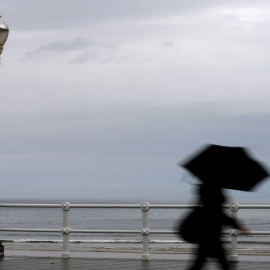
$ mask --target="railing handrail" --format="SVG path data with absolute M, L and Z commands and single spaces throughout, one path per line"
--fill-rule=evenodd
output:
M 141 204 L 69 204 L 70 209 L 71 208 L 141 208 Z M 5 207 L 38 208 L 61 208 L 63 204 L 22 204 L 14 203 L 16 204 L 4 203 L 0 203 L 0 209 L 1 207 Z M 149 209 L 152 208 L 158 208 L 165 209 L 169 208 L 174 209 L 174 208 L 181 209 L 185 209 L 197 207 L 199 205 L 191 204 L 150 204 L 149 202 Z M 238 204 L 239 209 L 270 209 L 270 204 Z M 223 208 L 230 208 L 231 203 L 223 206 Z
M 25 228 L 0 228 L 0 231 L 29 232 L 49 232 L 62 233 L 63 237 L 63 250 L 62 257 L 69 258 L 69 251 L 68 247 L 69 243 L 69 233 L 116 233 L 137 234 L 141 234 L 143 238 L 143 249 L 142 260 L 149 260 L 150 256 L 148 250 L 149 234 L 174 234 L 178 232 L 171 230 L 152 230 L 148 228 L 148 211 L 151 209 L 191 209 L 198 206 L 193 204 L 151 204 L 147 202 L 144 202 L 140 204 L 72 204 L 68 202 L 64 202 L 61 204 L 36 204 L 0 203 L 0 207 L 38 208 L 62 208 L 63 212 L 63 227 L 60 229 L 47 229 Z M 111 208 L 137 208 L 142 210 L 142 230 L 95 230 L 73 229 L 69 229 L 69 212 L 70 208 Z M 270 205 L 264 204 L 239 204 L 236 202 L 222 206 L 231 210 L 232 216 L 236 218 L 238 209 L 270 209 Z M 232 248 L 231 261 L 238 261 L 237 248 L 237 242 L 238 230 L 232 230 L 228 231 L 223 231 L 222 234 L 230 234 L 232 239 Z M 249 234 L 256 235 L 270 235 L 270 231 L 249 231 Z
M 16 204 L 18 203 L 14 204 L 10 204 L 10 203 L 8 204 L 2 203 L 1 202 L 0 207 L 16 207 L 21 208 L 19 207 L 26 208 L 61 208 L 62 206 L 62 204 Z
M 119 233 L 136 234 L 140 234 L 142 230 L 95 230 L 75 229 L 70 229 L 69 232 L 72 233 Z M 61 232 L 61 229 L 56 229 L 28 228 L 0 228 L 0 231 L 4 231 L 25 232 L 57 232 L 57 233 Z M 153 230 L 149 229 L 149 234 L 177 234 L 178 232 L 174 230 Z M 253 235 L 270 235 L 270 231 L 249 231 L 248 234 Z M 226 231 L 222 231 L 222 234 L 230 234 L 230 230 Z
M 255 205 L 245 204 L 239 204 L 239 209 L 270 209 L 270 205 L 262 204 L 255 204 L 257 205 L 253 204 Z

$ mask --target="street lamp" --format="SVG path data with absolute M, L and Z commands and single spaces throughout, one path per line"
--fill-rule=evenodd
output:
M 3 49 L 3 47 L 8 37 L 9 32 L 9 28 L 8 27 L 2 20 L 2 16 L 0 14 L 0 56 L 1 56 Z

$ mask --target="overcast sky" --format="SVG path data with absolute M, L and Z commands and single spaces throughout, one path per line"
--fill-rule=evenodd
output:
M 20 197 L 76 198 L 188 198 L 192 195 L 190 185 L 181 180 L 183 170 L 176 164 L 205 143 L 248 147 L 254 156 L 268 166 L 270 162 L 270 31 L 270 2 L 261 0 L 256 1 L 142 0 L 1 0 L 0 13 L 4 22 L 10 27 L 10 33 L 1 57 L 0 80 L 0 175 L 1 181 L 0 198 Z M 235 197 L 254 198 L 270 198 L 270 181 L 268 180 L 254 193 L 232 193 Z

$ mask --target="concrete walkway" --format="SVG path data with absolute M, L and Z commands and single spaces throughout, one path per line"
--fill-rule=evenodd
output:
M 191 261 L 169 260 L 162 260 L 142 261 L 138 259 L 112 259 L 90 258 L 73 258 L 69 259 L 28 257 L 5 257 L 0 259 L 0 269 L 3 270 L 64 270 L 78 270 L 82 269 L 89 270 L 162 270 L 186 270 Z M 231 270 L 270 270 L 270 262 L 247 262 L 242 262 L 231 264 Z M 216 270 L 221 268 L 214 262 L 209 262 L 205 265 L 204 270 Z

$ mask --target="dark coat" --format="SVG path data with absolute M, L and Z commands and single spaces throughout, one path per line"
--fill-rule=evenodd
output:
M 221 189 L 204 186 L 200 186 L 199 191 L 199 197 L 198 206 L 188 215 L 184 221 L 180 226 L 180 235 L 187 241 L 193 243 L 197 243 L 207 256 L 216 257 L 218 256 L 222 249 L 221 234 L 223 226 L 229 226 L 234 228 L 239 229 L 240 227 L 237 221 L 227 215 L 224 211 L 222 206 L 225 200 L 225 199 L 221 191 Z

